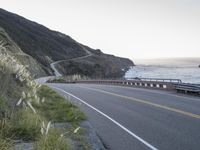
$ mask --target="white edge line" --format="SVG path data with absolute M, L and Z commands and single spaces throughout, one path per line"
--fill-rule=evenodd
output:
M 104 113 L 91 105 L 81 99 L 70 93 L 69 93 L 62 89 L 52 86 L 51 87 L 53 88 L 63 92 L 75 98 L 83 103 L 94 110 L 108 119 L 121 128 L 135 138 L 151 149 L 154 150 L 159 150 L 153 146 L 141 138 L 135 134 L 119 123 Z

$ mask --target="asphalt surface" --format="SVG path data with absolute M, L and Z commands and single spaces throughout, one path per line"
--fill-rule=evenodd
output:
M 200 150 L 200 99 L 197 97 L 192 97 L 184 95 L 180 95 L 170 92 L 145 89 L 126 87 L 104 85 L 84 84 L 47 84 L 52 87 L 62 95 L 65 96 L 76 104 L 85 112 L 88 117 L 88 119 L 107 148 L 113 150 L 144 150 L 149 149 L 172 150 Z

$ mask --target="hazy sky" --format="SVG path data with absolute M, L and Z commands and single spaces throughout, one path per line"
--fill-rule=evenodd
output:
M 0 4 L 1 8 L 14 12 L 27 18 L 42 24 L 52 29 L 57 30 L 69 35 L 77 41 L 96 49 L 100 49 L 104 52 L 131 58 L 131 59 L 138 58 L 172 57 L 200 57 L 200 0 L 0 0 Z

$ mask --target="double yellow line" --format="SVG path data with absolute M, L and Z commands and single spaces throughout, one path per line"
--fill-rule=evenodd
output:
M 153 106 L 157 108 L 165 109 L 166 110 L 177 113 L 190 117 L 198 119 L 200 119 L 200 115 L 191 113 L 192 112 L 189 112 L 178 109 L 166 106 L 151 102 L 148 102 L 150 101 L 135 98 L 122 95 L 106 91 L 100 89 L 90 88 L 82 86 L 80 86 L 80 87 L 95 91 L 110 95 L 126 99 L 136 102 L 148 105 Z

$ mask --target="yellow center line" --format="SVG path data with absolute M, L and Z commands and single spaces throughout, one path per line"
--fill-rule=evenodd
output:
M 169 111 L 174 112 L 187 116 L 198 119 L 200 119 L 200 115 L 191 113 L 192 112 L 189 112 L 178 109 L 166 106 L 151 102 L 150 102 L 146 100 L 139 99 L 127 96 L 114 93 L 98 89 L 94 88 L 90 88 L 81 86 L 80 87 L 88 89 L 99 92 L 111 95 L 122 98 L 130 100 L 136 102 L 142 103 L 144 104 L 153 106 L 159 108 L 164 109 Z

